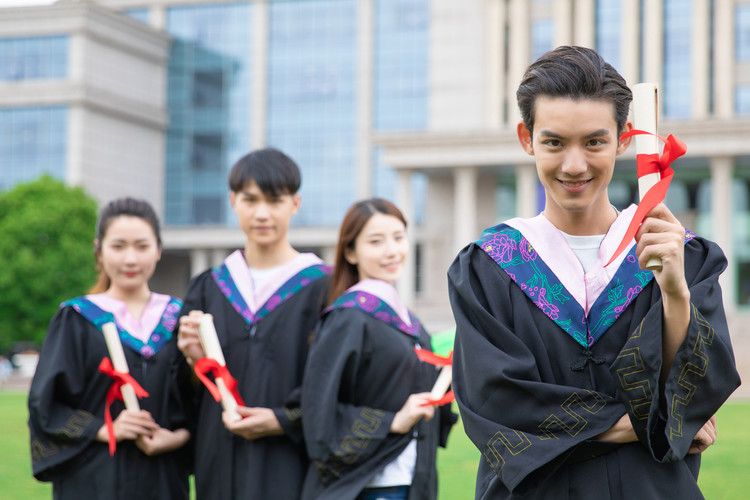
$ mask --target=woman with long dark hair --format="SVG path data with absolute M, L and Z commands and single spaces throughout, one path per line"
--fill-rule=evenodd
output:
M 336 254 L 330 302 L 315 332 L 306 367 L 302 393 L 302 417 L 305 440 L 312 464 L 303 489 L 303 499 L 435 499 L 437 493 L 436 448 L 444 443 L 451 425 L 455 420 L 447 407 L 437 410 L 430 403 L 430 389 L 436 377 L 436 368 L 419 360 L 416 350 L 430 348 L 429 337 L 419 321 L 400 300 L 394 285 L 402 274 L 409 251 L 405 220 L 398 208 L 386 200 L 374 198 L 356 203 L 349 209 L 342 223 Z
M 29 394 L 29 420 L 33 474 L 39 481 L 53 481 L 53 499 L 103 498 L 188 499 L 189 458 L 179 451 L 189 440 L 179 392 L 174 385 L 176 371 L 187 366 L 177 347 L 173 331 L 181 306 L 180 299 L 152 292 L 147 284 L 161 255 L 159 223 L 154 210 L 147 202 L 130 198 L 113 200 L 103 208 L 98 221 L 94 250 L 100 273 L 99 280 L 89 294 L 65 301 L 49 325 Z M 121 401 L 108 402 L 107 394 L 114 381 L 101 370 L 103 358 L 110 357 L 102 330 L 104 323 L 115 323 L 131 376 L 149 395 L 139 400 L 140 410 L 127 410 Z M 107 407 L 113 420 L 109 426 L 104 422 Z

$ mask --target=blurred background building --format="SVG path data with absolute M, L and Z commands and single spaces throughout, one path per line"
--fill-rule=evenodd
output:
M 750 344 L 750 332 L 742 327 L 750 317 L 750 0 L 126 0 L 62 1 L 46 6 L 0 9 L 0 191 L 45 173 L 86 188 L 101 201 L 128 194 L 146 198 L 155 204 L 164 220 L 164 253 L 153 288 L 182 295 L 190 277 L 245 245 L 228 202 L 227 173 L 234 161 L 252 149 L 269 145 L 282 149 L 297 161 L 303 170 L 302 207 L 290 239 L 297 248 L 315 251 L 329 261 L 345 209 L 357 199 L 377 195 L 394 200 L 406 213 L 414 249 L 409 271 L 399 286 L 408 301 L 432 331 L 452 326 L 445 274 L 455 254 L 486 227 L 513 216 L 533 216 L 541 210 L 543 198 L 532 161 L 517 144 L 515 91 L 525 67 L 542 53 L 564 43 L 594 47 L 631 82 L 658 81 L 662 93 L 660 133 L 673 133 L 688 144 L 688 156 L 679 160 L 666 203 L 687 227 L 718 242 L 730 259 L 723 281 L 726 307 L 737 345 Z M 634 151 L 619 160 L 609 198 L 620 209 L 637 197 Z

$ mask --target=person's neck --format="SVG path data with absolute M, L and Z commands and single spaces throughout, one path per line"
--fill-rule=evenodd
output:
M 124 302 L 131 315 L 139 320 L 151 297 L 151 292 L 147 285 L 136 289 L 129 290 L 116 287 L 110 287 L 104 294 L 116 300 Z
M 545 209 L 543 213 L 550 222 L 561 231 L 567 234 L 575 236 L 581 236 L 600 235 L 607 234 L 611 225 L 614 223 L 618 216 L 618 210 L 608 202 L 604 207 L 584 212 L 552 212 Z
M 249 242 L 247 242 L 244 254 L 248 266 L 254 269 L 269 269 L 280 266 L 289 262 L 295 258 L 299 253 L 286 240 L 276 245 L 269 246 L 259 245 Z

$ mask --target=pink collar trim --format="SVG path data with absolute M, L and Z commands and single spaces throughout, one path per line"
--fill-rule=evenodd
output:
M 237 250 L 231 254 L 224 261 L 237 289 L 252 313 L 256 314 L 259 310 L 283 284 L 304 269 L 316 265 L 323 264 L 322 260 L 313 253 L 300 253 L 292 260 L 275 268 L 272 275 L 265 284 L 256 290 L 246 261 L 242 250 Z
M 148 342 L 153 332 L 157 327 L 162 318 L 165 309 L 171 298 L 169 295 L 158 294 L 152 292 L 150 299 L 143 311 L 140 318 L 136 318 L 128 311 L 126 303 L 103 294 L 97 294 L 87 295 L 86 298 L 103 310 L 113 314 L 118 325 L 132 336 L 144 343 Z
M 622 252 L 614 262 L 606 268 L 603 267 L 617 248 L 636 210 L 637 205 L 630 205 L 627 209 L 623 210 L 610 227 L 601 244 L 597 263 L 586 273 L 560 230 L 541 214 L 531 219 L 514 218 L 504 223 L 521 232 L 542 259 L 588 315 L 590 309 L 612 278 L 627 255 L 627 251 Z M 628 247 L 629 248 L 635 243 L 633 239 Z
M 345 292 L 358 291 L 365 292 L 373 295 L 379 298 L 388 304 L 398 315 L 401 320 L 411 327 L 411 320 L 408 308 L 401 300 L 395 287 L 389 283 L 381 280 L 373 279 L 364 279 L 351 287 Z

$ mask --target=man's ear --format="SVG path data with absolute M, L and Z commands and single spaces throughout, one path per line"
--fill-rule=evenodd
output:
M 517 134 L 519 142 L 524 150 L 527 154 L 533 156 L 534 152 L 532 142 L 531 132 L 528 129 L 523 122 L 519 122 L 517 126 Z
M 632 122 L 627 121 L 621 132 L 616 152 L 616 155 L 620 155 L 626 151 L 631 143 L 633 136 L 622 139 L 622 135 L 632 130 L 633 128 Z
M 297 213 L 300 207 L 301 201 L 301 197 L 299 193 L 295 193 L 292 198 L 293 206 L 293 214 Z

